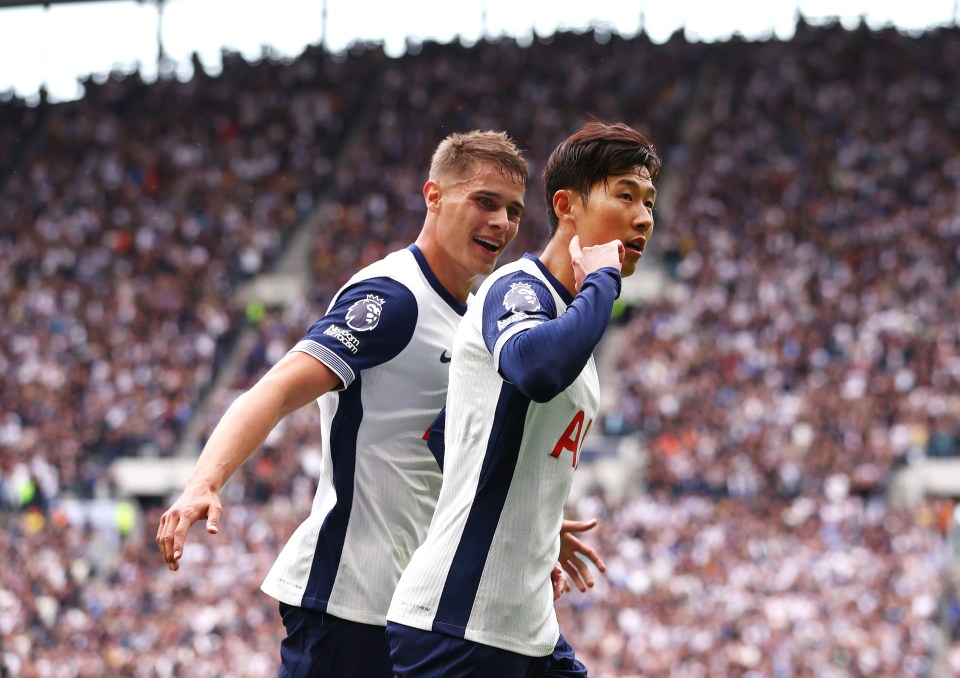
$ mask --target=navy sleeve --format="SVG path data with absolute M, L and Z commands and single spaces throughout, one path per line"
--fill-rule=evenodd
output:
M 519 271 L 502 277 L 495 281 L 484 298 L 482 329 L 485 344 L 496 360 L 498 356 L 498 349 L 509 337 L 525 328 L 556 318 L 557 312 L 553 295 L 541 280 L 523 271 Z
M 313 325 L 293 350 L 305 352 L 320 360 L 339 376 L 345 388 L 349 387 L 360 371 L 386 362 L 395 357 L 407 346 L 415 330 L 418 314 L 417 299 L 407 287 L 390 278 L 371 278 L 358 282 L 342 291 L 325 315 Z
M 583 370 L 604 333 L 610 320 L 613 303 L 620 293 L 620 273 L 615 268 L 607 267 L 588 275 L 584 281 L 580 291 L 563 315 L 521 331 L 508 338 L 500 351 L 499 364 L 500 373 L 525 395 L 535 402 L 547 402 L 571 385 Z

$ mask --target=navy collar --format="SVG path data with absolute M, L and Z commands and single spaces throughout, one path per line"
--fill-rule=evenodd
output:
M 407 248 L 414 256 L 420 268 L 428 282 L 437 294 L 456 312 L 462 317 L 465 313 L 467 309 L 467 305 L 460 302 L 444 288 L 430 267 L 425 257 L 419 247 L 415 244 L 410 244 Z
M 573 302 L 574 297 L 546 267 L 538 257 L 529 253 L 525 253 L 522 257 L 534 262 L 565 303 L 569 305 Z

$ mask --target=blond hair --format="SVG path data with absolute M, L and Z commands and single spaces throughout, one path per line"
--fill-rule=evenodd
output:
M 505 132 L 481 131 L 475 130 L 467 133 L 454 133 L 445 138 L 438 146 L 432 157 L 429 179 L 436 181 L 447 179 L 458 180 L 464 178 L 479 163 L 488 163 L 497 167 L 501 174 L 514 180 L 525 188 L 528 180 L 528 170 L 526 162 L 512 139 Z

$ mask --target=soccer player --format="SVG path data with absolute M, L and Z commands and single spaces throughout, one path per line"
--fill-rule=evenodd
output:
M 429 533 L 401 577 L 386 618 L 396 677 L 418 677 L 586 675 L 586 671 L 560 633 L 547 578 L 557 558 L 562 515 L 583 443 L 598 413 L 599 383 L 592 353 L 605 331 L 623 277 L 633 273 L 651 235 L 660 159 L 647 137 L 625 125 L 591 121 L 553 150 L 543 172 L 552 236 L 540 257 L 529 255 L 500 269 L 482 284 L 455 335 L 444 423 L 444 481 Z
M 218 533 L 223 510 L 218 491 L 283 417 L 319 398 L 323 467 L 311 513 L 288 542 L 263 583 L 262 590 L 278 599 L 287 635 L 281 645 L 281 676 L 391 676 L 389 649 L 384 631 L 386 612 L 401 571 L 426 534 L 440 488 L 442 469 L 423 438 L 445 401 L 452 339 L 477 277 L 490 274 L 502 252 L 516 234 L 524 206 L 527 166 L 515 144 L 502 132 L 452 134 L 437 147 L 423 191 L 427 213 L 417 242 L 361 270 L 338 292 L 324 316 L 311 327 L 304 338 L 259 381 L 230 406 L 208 440 L 180 498 L 162 516 L 156 540 L 169 569 L 178 571 L 189 526 L 205 517 L 208 534 Z M 565 530 L 565 568 L 581 590 L 593 580 L 582 558 L 569 555 L 578 550 L 603 568 L 598 556 L 570 533 L 593 526 L 587 522 Z M 552 585 L 558 595 L 569 585 L 557 570 Z

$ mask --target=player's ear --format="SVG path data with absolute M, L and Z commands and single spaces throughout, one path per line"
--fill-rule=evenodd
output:
M 441 192 L 440 184 L 434 180 L 428 180 L 423 187 L 423 193 L 426 206 L 429 211 L 438 211 L 440 202 Z
M 573 208 L 576 198 L 573 192 L 569 189 L 560 189 L 554 193 L 552 202 L 554 211 L 560 221 L 565 222 L 573 223 Z

